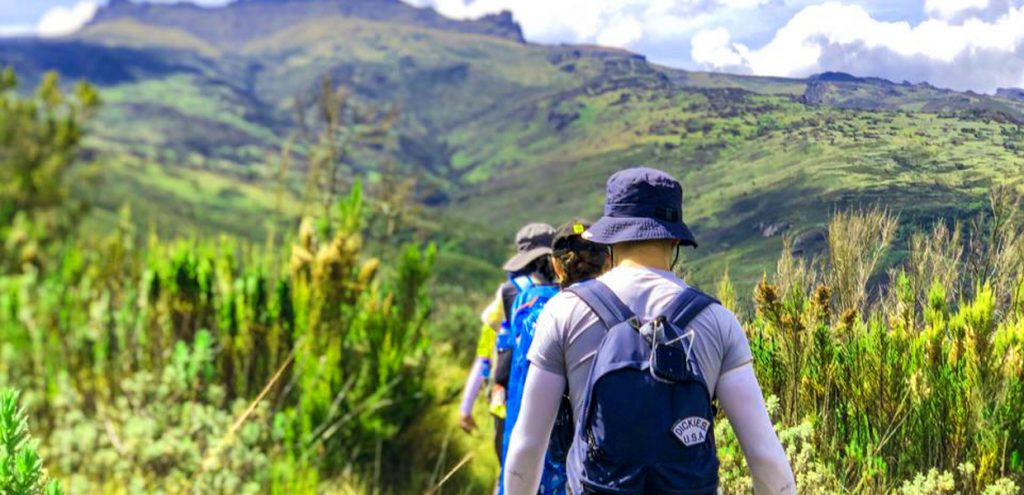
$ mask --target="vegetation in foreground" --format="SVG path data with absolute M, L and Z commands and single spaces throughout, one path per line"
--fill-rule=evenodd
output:
M 475 467 L 483 460 L 467 456 L 463 438 L 453 439 L 442 408 L 451 406 L 461 381 L 448 362 L 450 334 L 466 331 L 429 318 L 433 248 L 410 246 L 375 259 L 364 241 L 380 221 L 355 183 L 344 198 L 330 201 L 318 220 L 307 220 L 287 244 L 255 245 L 225 237 L 218 240 L 167 240 L 138 234 L 127 210 L 115 231 L 99 240 L 76 229 L 80 205 L 68 199 L 66 182 L 75 178 L 80 114 L 92 94 L 85 87 L 74 96 L 62 95 L 51 82 L 29 103 L 5 91 L 0 120 L 17 132 L 5 135 L 4 172 L 16 171 L 21 181 L 5 181 L 0 206 L 7 219 L 0 233 L 0 385 L 21 388 L 48 468 L 70 493 L 416 493 L 425 490 L 472 493 L 486 490 L 493 472 Z M 785 250 L 774 275 L 763 279 L 748 306 L 724 277 L 718 291 L 723 301 L 745 314 L 757 367 L 798 474 L 801 493 L 1016 493 L 1024 481 L 1024 430 L 1019 405 L 1024 399 L 1024 248 L 1020 199 L 1000 189 L 980 219 L 966 226 L 936 223 L 929 232 L 913 234 L 907 246 L 895 246 L 898 218 L 881 211 L 838 213 L 830 223 L 827 256 L 806 261 Z M 723 487 L 731 494 L 748 490 L 741 453 L 722 422 Z M 889 264 L 892 248 L 907 250 L 909 263 Z M 4 436 L 25 428 L 4 426 Z M 44 202 L 37 191 L 54 191 Z
M 828 256 L 809 262 L 784 252 L 774 277 L 765 277 L 754 292 L 754 314 L 746 320 L 759 378 L 766 393 L 774 397 L 775 415 L 798 476 L 801 493 L 1019 493 L 1024 473 L 1024 421 L 1021 414 L 1024 395 L 1024 221 L 1020 199 L 1001 190 L 993 192 L 990 212 L 967 228 L 938 221 L 930 232 L 913 234 L 909 247 L 910 262 L 879 273 L 897 226 L 897 217 L 880 210 L 839 214 L 830 222 Z M 743 475 L 742 458 L 736 445 L 726 441 L 721 451 L 730 493 L 750 486 Z M 727 305 L 737 305 L 727 277 L 719 285 L 719 293 Z
M 0 493 L 7 495 L 63 495 L 63 491 L 58 481 L 49 479 L 45 472 L 34 440 L 29 431 L 27 415 L 18 403 L 19 395 L 15 390 L 5 389 L 0 392 Z

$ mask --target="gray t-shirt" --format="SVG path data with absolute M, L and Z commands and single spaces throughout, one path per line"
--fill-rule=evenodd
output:
M 583 301 L 570 292 L 562 292 L 549 301 L 537 321 L 535 337 L 527 357 L 531 364 L 552 373 L 566 377 L 573 407 L 574 417 L 580 417 L 584 390 L 590 369 L 590 363 L 606 331 L 598 318 Z M 720 305 L 714 304 L 698 315 L 688 328 L 693 330 L 695 337 L 692 351 L 706 380 L 709 392 L 713 397 L 718 379 L 722 374 L 753 361 L 746 335 L 733 313 Z M 644 322 L 661 315 L 662 310 L 688 286 L 671 272 L 649 268 L 617 267 L 599 278 Z

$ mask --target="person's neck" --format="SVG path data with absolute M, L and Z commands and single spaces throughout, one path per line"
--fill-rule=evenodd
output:
M 635 268 L 650 268 L 667 271 L 671 270 L 671 262 L 665 252 L 656 245 L 650 245 L 639 249 L 635 247 L 627 250 L 619 248 L 619 252 L 615 253 L 616 267 Z
M 640 268 L 655 269 L 665 271 L 670 271 L 670 268 L 667 263 L 662 262 L 662 263 L 647 262 L 647 263 L 631 259 L 623 259 L 618 262 L 616 266 L 618 268 Z

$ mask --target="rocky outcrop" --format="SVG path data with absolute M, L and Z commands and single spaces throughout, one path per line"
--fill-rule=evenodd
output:
M 488 34 L 495 36 L 513 39 L 521 42 L 525 42 L 521 27 L 514 19 L 513 14 L 509 11 L 503 11 L 497 14 L 488 15 L 474 22 Z
M 767 238 L 777 236 L 787 231 L 792 227 L 792 223 L 788 222 L 764 222 L 764 221 L 757 224 L 756 228 L 762 237 Z
M 833 82 L 863 82 L 862 78 L 843 72 L 825 72 L 813 75 L 808 77 L 808 81 Z
M 812 80 L 808 82 L 804 92 L 799 98 L 799 102 L 810 105 L 819 105 L 823 103 L 830 89 L 830 83 Z
M 827 233 L 823 230 L 813 230 L 799 234 L 792 241 L 791 251 L 794 256 L 817 252 L 824 249 L 827 245 Z
M 998 88 L 994 96 L 1020 101 L 1024 101 L 1024 89 L 1020 88 Z

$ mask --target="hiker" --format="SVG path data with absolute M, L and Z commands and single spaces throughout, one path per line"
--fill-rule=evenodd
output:
M 553 298 L 540 316 L 528 357 L 530 364 L 521 407 L 506 456 L 504 484 L 508 495 L 532 495 L 537 489 L 542 462 L 563 393 L 567 385 L 576 427 L 567 462 L 569 493 L 715 494 L 718 486 L 718 463 L 714 438 L 712 397 L 716 397 L 730 422 L 746 458 L 756 493 L 796 493 L 793 474 L 766 410 L 763 397 L 752 366 L 752 357 L 747 338 L 734 315 L 709 297 L 690 287 L 672 273 L 681 247 L 698 245 L 682 218 L 682 186 L 667 173 L 648 168 L 632 168 L 617 173 L 608 180 L 604 216 L 584 233 L 583 238 L 609 246 L 613 268 L 597 279 L 573 286 Z
M 495 430 L 494 445 L 496 455 L 501 461 L 503 448 L 506 389 L 511 361 L 511 344 L 508 318 L 511 313 L 512 305 L 519 292 L 538 284 L 547 284 L 555 277 L 550 264 L 551 245 L 555 230 L 552 226 L 541 223 L 531 223 L 518 230 L 515 238 L 516 254 L 502 266 L 508 274 L 508 279 L 500 285 L 493 299 L 481 316 L 483 324 L 477 347 L 477 354 L 466 380 L 460 407 L 460 427 L 468 434 L 477 428 L 472 412 L 473 405 L 486 379 L 491 379 L 490 402 L 490 411 L 494 419 Z M 494 362 L 490 361 L 493 353 Z
M 520 409 L 522 394 L 529 366 L 527 355 L 534 337 L 535 324 L 547 302 L 561 290 L 578 282 L 598 276 L 605 269 L 606 247 L 583 239 L 581 235 L 589 225 L 585 220 L 576 219 L 560 227 L 556 233 L 552 245 L 551 263 L 558 283 L 538 284 L 519 293 L 515 300 L 510 319 L 510 325 L 513 347 L 506 410 L 504 445 L 507 452 L 508 443 Z M 538 495 L 561 495 L 565 493 L 566 472 L 565 462 L 572 435 L 571 405 L 566 397 L 563 401 L 544 462 Z M 503 486 L 498 493 L 504 493 Z

